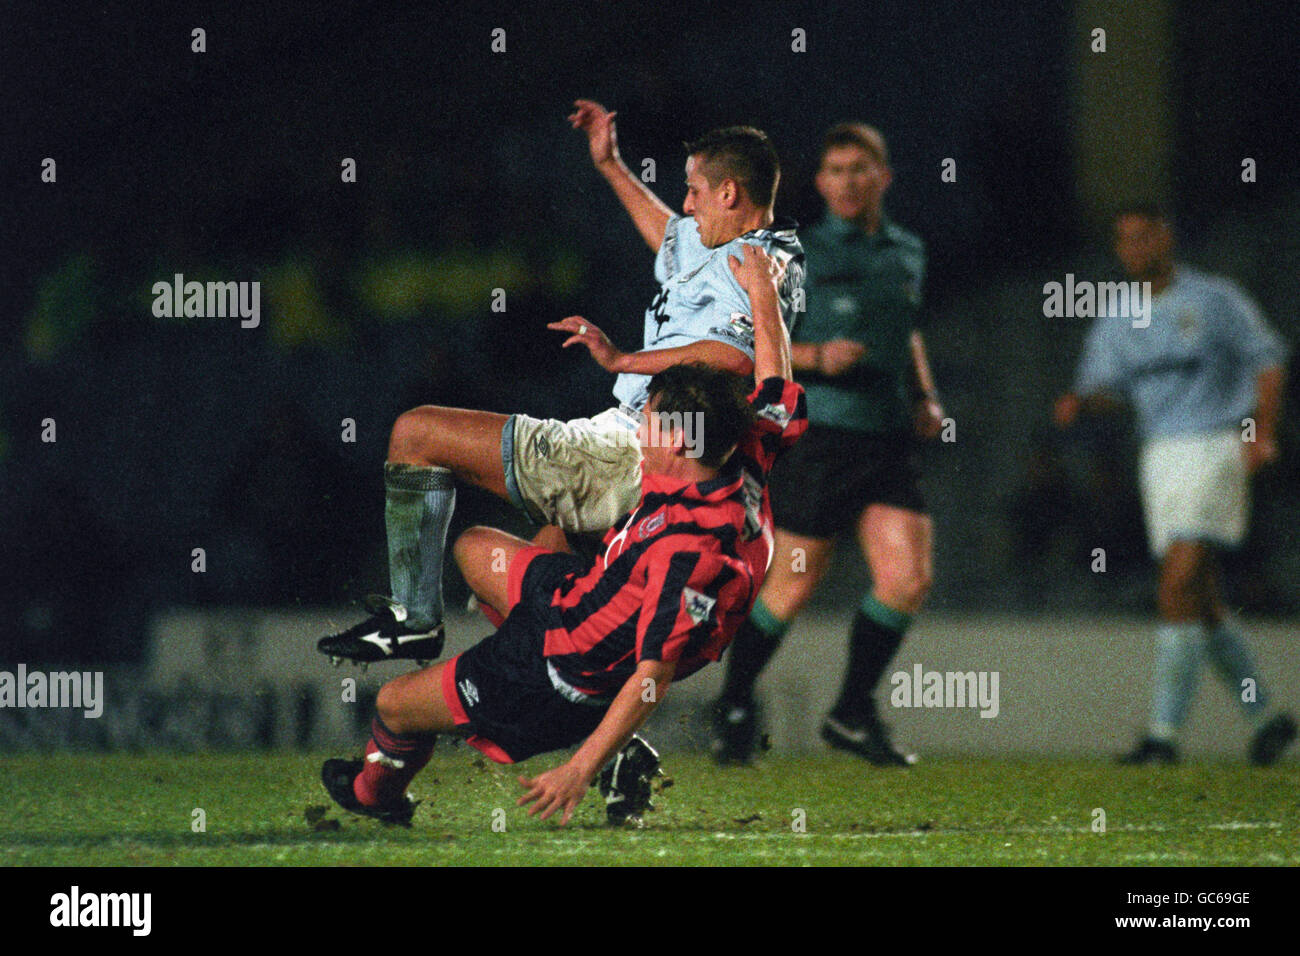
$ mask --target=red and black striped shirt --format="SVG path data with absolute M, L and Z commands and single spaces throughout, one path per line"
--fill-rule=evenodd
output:
M 553 672 L 572 688 L 593 696 L 615 695 L 642 660 L 676 661 L 675 680 L 687 676 L 719 657 L 750 610 L 772 558 L 773 526 L 766 481 L 779 452 L 793 444 L 807 426 L 804 393 L 793 381 L 769 377 L 749 395 L 757 422 L 713 479 L 693 484 L 659 474 L 643 474 L 642 495 L 636 509 L 604 538 L 602 551 L 587 572 L 571 572 L 554 591 L 543 615 L 546 625 L 543 651 Z

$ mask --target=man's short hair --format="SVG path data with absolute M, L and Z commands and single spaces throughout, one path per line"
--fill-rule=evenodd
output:
M 1162 204 L 1154 200 L 1144 199 L 1123 204 L 1116 208 L 1112 217 L 1112 222 L 1116 222 L 1121 218 L 1132 216 L 1141 217 L 1153 223 L 1162 224 L 1172 227 L 1172 218 L 1167 208 Z
M 842 122 L 830 127 L 824 138 L 819 162 L 824 160 L 826 155 L 831 149 L 846 146 L 856 146 L 867 152 L 882 166 L 888 166 L 888 151 L 885 139 L 878 129 L 867 124 L 859 122 Z
M 749 126 L 733 126 L 713 130 L 685 145 L 687 156 L 700 156 L 702 173 L 711 186 L 716 187 L 723 179 L 730 178 L 739 183 L 752 203 L 760 208 L 767 208 L 773 204 L 779 182 L 780 170 L 777 154 L 767 135 L 759 129 Z
M 701 414 L 700 435 L 701 449 L 698 459 L 706 467 L 717 468 L 724 464 L 730 452 L 754 425 L 755 417 L 747 396 L 750 381 L 738 375 L 698 363 L 685 363 L 672 366 L 654 375 L 648 386 L 649 397 L 648 404 L 658 398 L 655 411 L 661 413 Z

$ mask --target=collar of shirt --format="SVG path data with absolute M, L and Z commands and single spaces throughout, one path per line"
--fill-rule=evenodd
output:
M 822 223 L 822 230 L 830 237 L 842 241 L 857 237 L 876 244 L 893 244 L 899 241 L 898 229 L 882 210 L 879 227 L 874 234 L 868 234 L 857 224 L 839 217 L 827 210 Z
M 660 494 L 697 501 L 722 501 L 730 496 L 740 481 L 741 475 L 738 468 L 733 466 L 733 460 L 729 459 L 715 477 L 702 482 L 693 482 L 673 477 L 660 473 L 652 473 L 644 471 L 644 462 L 642 462 L 642 503 L 648 494 Z

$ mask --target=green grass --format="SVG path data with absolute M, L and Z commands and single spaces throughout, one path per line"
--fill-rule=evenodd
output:
M 718 770 L 704 756 L 667 755 L 664 764 L 672 779 L 642 831 L 610 831 L 594 788 L 567 829 L 534 819 L 515 806 L 517 770 L 483 762 L 473 750 L 441 748 L 411 789 L 422 802 L 411 830 L 389 827 L 331 808 L 321 823 L 308 823 L 306 810 L 329 803 L 317 781 L 321 755 L 64 755 L 0 757 L 0 865 L 563 865 L 567 864 L 862 865 L 1300 865 L 1300 767 L 1292 763 L 1264 770 L 1212 762 L 1157 769 L 1121 768 L 1098 761 L 933 760 L 904 771 L 877 771 L 847 756 L 771 757 L 757 768 Z M 1094 807 L 1106 811 L 1106 833 L 1092 832 Z M 192 832 L 193 809 L 206 812 L 206 832 Z M 793 832 L 794 809 L 806 811 L 806 834 Z M 555 754 L 521 766 L 536 771 L 559 762 Z M 493 810 L 504 808 L 505 832 L 493 832 Z

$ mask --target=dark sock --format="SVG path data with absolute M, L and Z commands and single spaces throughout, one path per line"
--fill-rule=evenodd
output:
M 367 742 L 365 766 L 354 782 L 353 791 L 358 800 L 366 806 L 383 806 L 397 802 L 401 798 L 410 782 L 430 760 L 437 734 L 398 734 L 388 729 L 377 714 L 372 721 L 372 738 Z
M 833 716 L 844 724 L 857 725 L 875 719 L 874 691 L 901 644 L 911 618 L 882 604 L 870 595 L 855 614 L 850 637 L 849 658 L 841 694 L 832 711 Z
M 748 705 L 752 700 L 757 679 L 780 645 L 788 625 L 775 617 L 760 600 L 755 602 L 750 614 L 742 624 L 728 651 L 728 661 L 721 699 L 728 704 Z

